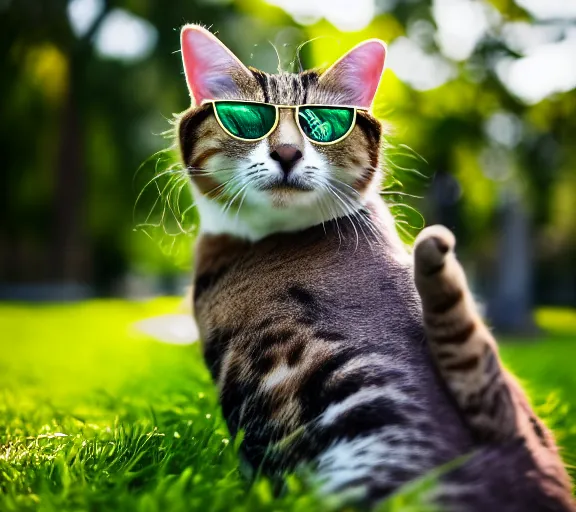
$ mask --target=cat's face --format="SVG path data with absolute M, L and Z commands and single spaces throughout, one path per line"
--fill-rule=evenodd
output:
M 190 24 L 182 30 L 182 53 L 187 81 L 194 105 L 181 119 L 179 130 L 181 152 L 192 181 L 196 203 L 200 209 L 201 227 L 206 232 L 235 234 L 251 239 L 257 239 L 274 232 L 304 229 L 330 219 L 353 213 L 363 205 L 365 198 L 379 186 L 380 123 L 368 113 L 384 67 L 385 47 L 380 41 L 371 40 L 355 48 L 321 75 L 311 71 L 298 74 L 285 73 L 272 75 L 244 67 L 210 32 Z M 348 136 L 333 144 L 318 144 L 306 138 L 297 123 L 294 110 L 279 108 L 278 123 L 274 130 L 260 141 L 238 140 L 225 131 L 215 114 L 211 100 L 238 100 L 270 103 L 276 105 L 299 105 L 308 104 L 357 106 L 356 121 Z

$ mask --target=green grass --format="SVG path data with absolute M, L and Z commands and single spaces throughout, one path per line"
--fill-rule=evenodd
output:
M 198 345 L 177 346 L 158 343 L 134 331 L 132 325 L 136 320 L 177 309 L 177 299 L 165 299 L 148 302 L 98 301 L 67 305 L 0 305 L 0 510 L 42 510 L 75 511 L 86 510 L 191 511 L 263 511 L 316 510 L 320 504 L 295 478 L 288 481 L 289 492 L 275 500 L 271 486 L 264 478 L 249 486 L 240 476 L 236 447 L 229 437 L 217 405 L 215 393 L 202 361 Z M 576 362 L 576 314 L 572 311 L 543 311 L 538 318 L 546 327 L 553 327 L 554 333 L 537 341 L 507 344 L 501 348 L 504 359 L 530 389 L 537 408 L 555 430 L 570 462 L 576 463 Z M 385 510 L 418 510 L 409 494 L 392 502 Z

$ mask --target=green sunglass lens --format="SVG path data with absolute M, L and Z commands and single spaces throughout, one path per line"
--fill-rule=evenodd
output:
M 336 141 L 348 133 L 354 121 L 354 109 L 345 107 L 304 107 L 299 110 L 298 120 L 302 129 L 307 137 L 316 142 L 323 143 L 328 143 Z
M 266 135 L 273 127 L 276 121 L 276 110 L 273 106 L 264 104 L 235 102 L 217 102 L 215 105 L 216 112 L 221 123 L 226 131 L 235 136 L 244 139 L 251 140 L 258 139 Z

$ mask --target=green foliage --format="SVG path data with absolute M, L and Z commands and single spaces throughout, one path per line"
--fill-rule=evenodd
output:
M 198 226 L 198 217 L 191 192 L 188 175 L 175 148 L 168 148 L 151 155 L 139 168 L 133 180 L 135 189 L 139 191 L 135 201 L 133 213 L 134 229 L 131 248 L 133 261 L 139 261 L 138 255 L 148 251 L 147 258 L 140 260 L 141 270 L 147 273 L 172 273 L 189 267 L 192 258 L 191 253 L 193 242 Z M 172 130 L 167 134 L 173 138 Z
M 199 22 L 210 27 L 246 63 L 273 73 L 278 68 L 298 70 L 298 59 L 304 67 L 327 66 L 361 40 L 377 36 L 391 45 L 400 37 L 413 37 L 415 27 L 435 29 L 430 0 L 403 2 L 376 2 L 377 14 L 363 30 L 342 33 L 324 18 L 303 26 L 278 7 L 261 0 L 208 1 L 176 0 L 169 2 L 131 0 L 103 1 L 104 10 L 85 36 L 76 37 L 66 15 L 66 2 L 25 0 L 0 3 L 0 45 L 5 51 L 0 66 L 3 123 L 0 128 L 6 199 L 0 202 L 0 215 L 11 220 L 0 228 L 0 259 L 8 262 L 0 267 L 0 281 L 94 281 L 105 292 L 129 271 L 172 274 L 190 265 L 190 243 L 195 222 L 191 198 L 181 174 L 169 163 L 173 173 L 155 177 L 151 160 L 137 174 L 137 169 L 150 155 L 171 145 L 160 136 L 169 126 L 168 118 L 190 105 L 181 67 L 178 29 L 184 22 Z M 518 185 L 535 224 L 538 246 L 536 264 L 570 273 L 576 249 L 574 210 L 576 152 L 573 145 L 576 115 L 573 93 L 558 94 L 533 105 L 523 104 L 500 83 L 493 64 L 503 55 L 518 58 L 502 38 L 503 24 L 511 20 L 537 24 L 514 0 L 490 0 L 499 13 L 491 17 L 495 25 L 466 62 L 450 62 L 455 76 L 433 90 L 419 91 L 399 79 L 390 68 L 386 71 L 375 105 L 376 114 L 392 126 L 388 138 L 391 148 L 387 154 L 387 199 L 391 202 L 404 238 L 408 241 L 424 222 L 416 210 L 422 211 L 428 221 L 437 220 L 430 202 L 417 199 L 428 195 L 434 174 L 440 171 L 456 177 L 461 191 L 455 222 L 463 252 L 481 251 L 485 257 L 494 252 L 493 221 L 501 189 Z M 143 60 L 125 61 L 104 58 L 95 50 L 92 37 L 108 12 L 120 7 L 154 25 L 158 37 L 154 52 Z M 505 113 L 521 127 L 522 138 L 514 148 L 503 148 L 483 130 L 494 113 Z M 499 175 L 488 175 L 481 161 L 487 157 L 507 156 Z M 419 42 L 426 54 L 440 55 L 433 32 Z M 50 256 L 53 264 L 42 264 Z
M 138 510 L 144 512 L 167 510 L 246 511 L 337 509 L 338 503 L 330 500 L 321 504 L 298 478 L 289 478 L 285 494 L 275 499 L 272 484 L 261 477 L 251 486 L 240 476 L 237 446 L 230 439 L 217 404 L 215 391 L 202 361 L 199 345 L 179 346 L 158 343 L 134 331 L 132 323 L 143 318 L 176 310 L 179 299 L 161 299 L 150 302 L 99 301 L 63 306 L 0 305 L 0 330 L 2 337 L 0 367 L 0 511 L 23 511 Z M 557 312 L 550 310 L 538 315 L 545 323 L 559 314 L 568 318 L 563 336 L 547 337 L 531 344 L 505 344 L 501 349 L 506 361 L 529 386 L 539 411 L 554 428 L 570 462 L 576 462 L 576 406 L 572 392 L 576 383 L 572 362 L 576 359 L 574 311 Z M 434 472 L 393 496 L 381 509 L 388 512 L 425 510 L 421 503 L 437 476 Z

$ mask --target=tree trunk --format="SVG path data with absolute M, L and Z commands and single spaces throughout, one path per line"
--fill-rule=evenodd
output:
M 85 214 L 83 207 L 85 203 L 85 173 L 82 162 L 83 146 L 82 128 L 76 100 L 76 89 L 74 76 L 73 61 L 71 63 L 69 87 L 64 102 L 63 106 L 58 159 L 55 176 L 54 205 L 54 232 L 52 238 L 52 263 L 49 272 L 49 280 L 60 282 L 73 282 L 77 283 L 86 280 L 84 260 L 87 252 L 83 235 Z
M 533 266 L 529 219 L 518 193 L 508 188 L 500 197 L 499 220 L 498 224 L 500 228 L 498 246 L 496 275 L 494 293 L 488 304 L 488 315 L 496 331 L 512 334 L 535 334 L 537 330 L 532 314 L 533 302 Z

